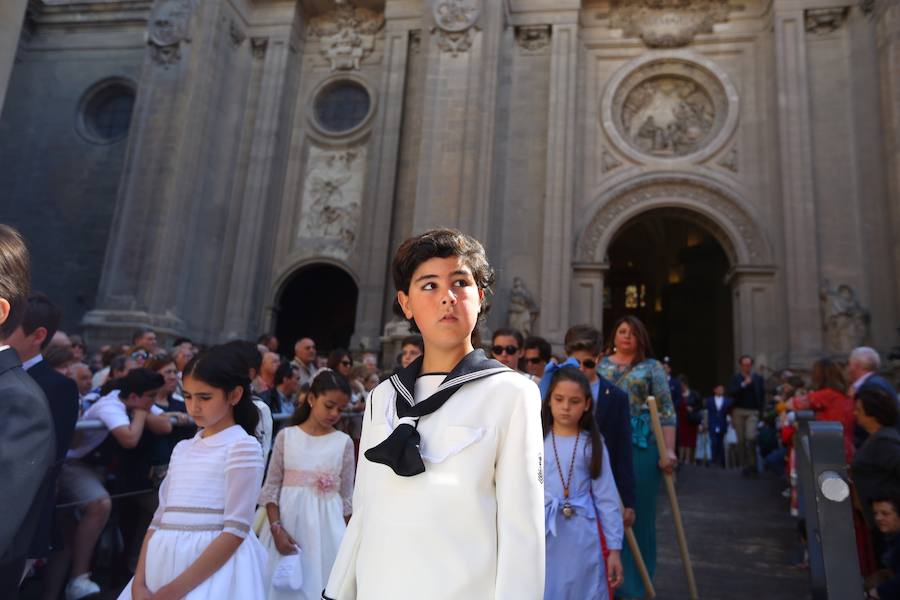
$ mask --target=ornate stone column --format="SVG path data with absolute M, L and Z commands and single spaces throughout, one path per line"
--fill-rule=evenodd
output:
M 423 23 L 431 23 L 427 54 L 424 115 L 421 127 L 423 132 L 418 168 L 416 204 L 413 229 L 417 232 L 436 226 L 456 226 L 483 240 L 489 231 L 489 207 L 491 184 L 500 39 L 504 34 L 504 3 L 491 0 L 435 0 L 423 3 L 428 13 L 423 18 Z
M 235 240 L 236 246 L 229 285 L 224 326 L 225 338 L 254 338 L 261 327 L 262 309 L 268 295 L 267 287 L 251 284 L 270 269 L 274 247 L 273 239 L 266 239 L 266 232 L 274 231 L 278 205 L 290 131 L 286 124 L 290 123 L 295 100 L 289 92 L 295 90 L 300 73 L 300 60 L 289 60 L 295 54 L 292 28 L 287 27 L 280 35 L 267 38 L 253 38 L 251 42 L 254 58 L 262 64 L 256 113 L 252 125 L 246 177 L 237 191 L 238 198 L 240 235 Z
M 573 291 L 571 320 L 573 325 L 586 323 L 593 325 L 603 332 L 603 318 L 604 300 L 603 296 L 605 277 L 610 268 L 609 263 L 574 263 L 573 268 L 574 272 L 572 285 Z
M 578 27 L 578 2 L 567 1 L 564 12 L 561 8 L 551 32 L 550 100 L 549 105 L 544 224 L 542 253 L 541 303 L 542 309 L 540 333 L 556 346 L 562 344 L 565 332 L 570 325 L 570 289 L 573 242 L 572 210 L 574 199 L 575 159 L 575 115 L 577 83 Z
M 895 241 L 892 249 L 893 273 L 900 274 L 900 245 L 896 239 L 896 232 L 900 231 L 900 3 L 896 0 L 869 0 L 861 3 L 870 13 L 875 25 L 881 88 L 881 111 L 888 198 L 892 229 L 895 233 Z M 894 277 L 895 297 L 900 299 L 900 278 Z M 900 318 L 900 306 L 894 306 L 894 323 Z
M 360 231 L 361 245 L 369 250 L 361 261 L 359 298 L 352 347 L 378 350 L 381 345 L 381 331 L 383 304 L 393 286 L 387 271 L 393 249 L 390 245 L 390 231 L 393 218 L 396 179 L 405 91 L 411 28 L 416 27 L 416 20 L 408 12 L 406 3 L 395 0 L 389 0 L 385 7 L 385 39 L 380 101 L 376 118 L 370 180 L 367 184 L 365 206 L 370 207 L 361 222 L 365 224 Z
M 732 299 L 734 342 L 734 354 L 735 358 L 751 351 L 758 366 L 764 365 L 772 369 L 781 367 L 788 358 L 783 345 L 784 337 L 777 334 L 773 316 L 776 310 L 774 268 L 739 266 L 733 268 L 725 278 L 731 289 Z
M 27 0 L 4 0 L 0 5 L 0 113 L 2 113 L 5 97 L 15 58 L 27 4 Z
M 240 146 L 255 45 L 247 42 L 243 17 L 225 0 L 209 0 L 198 4 L 187 0 L 156 0 L 148 24 L 148 46 L 139 82 L 132 127 L 95 309 L 83 318 L 86 331 L 93 341 L 122 340 L 136 326 L 149 325 L 166 337 L 182 333 L 206 341 L 220 340 L 230 273 L 215 266 L 231 264 L 241 230 L 235 225 L 239 194 L 231 193 L 240 165 Z M 252 279 L 239 283 L 254 286 Z
M 816 234 L 816 210 L 812 166 L 812 139 L 810 125 L 809 75 L 807 69 L 805 16 L 804 11 L 788 0 L 775 0 L 774 21 L 777 111 L 778 121 L 779 161 L 781 168 L 781 201 L 784 224 L 785 272 L 788 317 L 789 363 L 794 366 L 808 366 L 822 351 L 822 337 L 820 309 L 817 295 L 819 275 L 819 265 Z

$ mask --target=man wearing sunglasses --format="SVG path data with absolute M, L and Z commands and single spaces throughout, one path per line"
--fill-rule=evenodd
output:
M 511 369 L 518 371 L 519 369 L 518 365 L 523 353 L 522 349 L 524 340 L 522 335 L 519 331 L 511 329 L 502 328 L 497 330 L 493 333 L 491 351 L 492 357 Z

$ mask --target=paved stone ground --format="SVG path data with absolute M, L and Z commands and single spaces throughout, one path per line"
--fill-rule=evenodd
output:
M 788 566 L 798 559 L 795 522 L 788 514 L 788 501 L 779 494 L 784 486 L 775 477 L 765 476 L 755 480 L 742 479 L 737 470 L 685 466 L 679 470 L 676 488 L 700 597 L 704 600 L 806 600 L 811 598 L 808 572 Z M 689 595 L 672 520 L 670 504 L 663 484 L 659 498 L 657 520 L 659 547 L 655 583 L 658 600 L 689 600 Z

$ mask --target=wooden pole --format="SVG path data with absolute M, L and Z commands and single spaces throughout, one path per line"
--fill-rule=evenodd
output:
M 672 510 L 678 542 L 691 599 L 695 600 L 699 598 L 684 530 L 683 523 L 675 490 L 673 474 L 664 472 L 664 476 L 666 487 Z M 668 456 L 655 397 L 649 396 L 647 400 L 651 415 L 652 424 L 660 458 Z
M 633 559 L 640 575 L 648 599 L 652 599 L 656 597 L 655 589 L 644 561 L 638 544 L 631 527 L 625 527 L 625 533 L 626 539 L 632 554 Z M 624 509 L 620 503 L 620 508 Z

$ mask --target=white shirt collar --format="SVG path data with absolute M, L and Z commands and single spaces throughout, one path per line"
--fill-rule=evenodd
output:
M 1 352 L 10 348 L 10 346 L 8 345 L 3 345 L 1 346 L 0 347 L 0 352 Z
M 27 371 L 28 370 L 42 361 L 43 357 L 41 353 L 38 354 L 26 361 L 23 361 L 22 368 Z
M 851 386 L 854 391 L 858 391 L 859 387 L 874 373 L 872 372 L 868 372 L 860 376 L 857 380 L 853 382 L 852 386 Z

